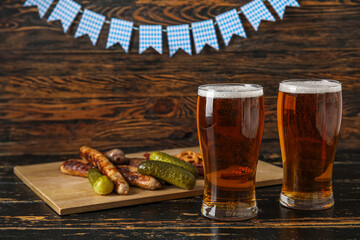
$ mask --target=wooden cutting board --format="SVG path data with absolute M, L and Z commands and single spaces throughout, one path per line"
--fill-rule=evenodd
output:
M 133 187 L 130 188 L 130 194 L 125 196 L 118 195 L 114 193 L 106 196 L 97 195 L 94 191 L 86 178 L 67 175 L 60 173 L 59 168 L 62 162 L 48 163 L 14 167 L 14 172 L 23 182 L 60 215 L 64 215 L 118 207 L 122 207 L 127 206 L 160 201 L 202 195 L 203 191 L 204 183 L 203 179 L 198 179 L 193 190 L 185 190 L 169 185 L 163 186 L 161 190 L 152 191 L 144 190 Z M 257 170 L 256 183 L 256 187 L 282 184 L 282 168 L 260 161 L 259 161 Z M 200 152 L 198 147 L 192 148 L 162 150 L 170 154 L 177 154 L 184 150 L 191 150 L 196 152 Z M 143 153 L 127 154 L 127 157 L 143 157 Z

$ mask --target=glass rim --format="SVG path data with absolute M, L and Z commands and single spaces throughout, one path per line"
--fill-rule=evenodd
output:
M 341 85 L 341 82 L 336 80 L 329 79 L 325 79 L 309 78 L 308 79 L 304 78 L 300 78 L 296 79 L 287 79 L 280 82 L 280 84 L 283 83 L 298 82 L 302 82 L 311 81 L 318 82 L 325 81 Z M 329 86 L 332 87 L 338 87 L 336 86 Z
M 217 84 L 210 84 L 200 85 L 198 88 L 198 96 L 202 97 L 221 98 L 248 98 L 259 97 L 264 95 L 263 87 L 260 85 L 255 84 L 237 83 L 221 83 Z
M 298 78 L 300 79 L 290 79 L 284 80 L 279 83 L 279 91 L 291 93 L 322 93 L 337 92 L 341 92 L 342 90 L 342 85 L 340 81 L 328 79 L 316 79 L 308 78 L 310 79 L 303 78 L 305 79 Z M 328 83 L 328 85 L 324 84 L 322 87 L 320 84 L 314 85 L 310 84 L 306 85 L 300 85 L 295 83 L 299 83 L 299 82 L 303 83 L 307 82 L 318 83 Z
M 261 85 L 255 84 L 237 83 L 217 83 L 213 84 L 206 84 L 198 86 L 198 89 L 204 91 L 208 91 L 215 92 L 213 91 L 219 92 L 223 92 L 225 93 L 230 92 L 228 93 L 235 92 L 247 92 L 263 90 L 263 88 Z M 230 86 L 234 86 L 234 87 L 238 86 L 249 87 L 249 88 L 242 90 L 226 89 L 220 89 L 223 87 L 227 87 Z

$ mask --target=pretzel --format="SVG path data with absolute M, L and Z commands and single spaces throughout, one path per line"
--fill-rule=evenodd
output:
M 192 151 L 184 151 L 179 154 L 174 156 L 176 157 L 183 160 L 187 162 L 196 164 L 201 163 L 201 155 L 196 153 Z

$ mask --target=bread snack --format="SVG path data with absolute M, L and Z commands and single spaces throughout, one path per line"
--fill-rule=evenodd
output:
M 200 153 L 198 153 L 191 151 L 182 151 L 182 152 L 174 156 L 180 159 L 193 164 L 198 164 L 202 162 L 202 157 Z
M 121 174 L 117 169 L 105 156 L 105 155 L 98 151 L 87 146 L 82 146 L 80 149 L 80 156 L 87 160 L 99 169 L 103 174 L 107 176 L 112 180 L 115 185 L 115 191 L 119 194 L 123 195 L 127 195 L 129 192 L 129 185 Z

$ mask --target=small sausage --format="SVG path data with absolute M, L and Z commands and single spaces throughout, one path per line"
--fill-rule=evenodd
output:
M 147 159 L 143 158 L 127 158 L 129 161 L 129 165 L 131 166 L 138 167 L 142 162 L 147 161 Z
M 116 168 L 105 156 L 105 155 L 98 151 L 89 147 L 85 146 L 84 146 L 80 148 L 80 156 L 86 159 L 87 160 L 99 169 L 103 174 L 107 176 L 112 180 L 115 185 L 115 189 L 118 194 L 123 194 L 127 195 L 129 192 L 129 185 L 121 174 Z
M 142 188 L 143 189 L 150 190 L 154 190 L 160 188 L 161 188 L 161 183 L 153 177 L 144 175 L 138 172 L 138 168 L 133 166 L 125 165 L 118 165 L 116 166 L 123 175 L 130 185 Z
M 128 164 L 129 160 L 130 159 L 125 158 L 125 153 L 120 149 L 113 149 L 111 150 L 106 152 L 105 155 L 109 160 L 115 164 L 120 164 L 120 165 L 124 164 Z
M 94 167 L 91 163 L 86 160 L 78 159 L 70 159 L 61 164 L 60 169 L 61 172 L 66 174 L 84 177 L 87 177 L 89 169 L 94 168 Z

